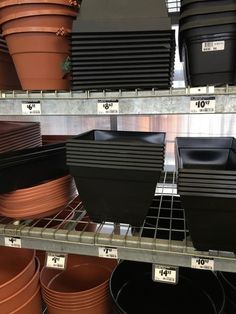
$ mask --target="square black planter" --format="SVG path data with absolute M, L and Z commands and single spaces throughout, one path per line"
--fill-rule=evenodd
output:
M 109 131 L 97 130 L 93 130 L 77 136 L 67 142 L 67 164 L 70 168 L 70 172 L 75 178 L 81 199 L 90 217 L 94 221 L 99 222 L 108 221 L 120 223 L 127 223 L 136 226 L 140 226 L 145 218 L 155 192 L 156 185 L 164 165 L 165 133 L 145 132 Z
M 236 213 L 235 209 L 236 197 L 236 177 L 235 138 L 176 138 L 176 159 L 178 175 L 177 186 L 179 196 L 180 195 L 181 201 L 185 210 L 190 234 L 194 247 L 199 250 L 209 250 L 236 251 L 236 231 L 235 227 L 236 221 Z

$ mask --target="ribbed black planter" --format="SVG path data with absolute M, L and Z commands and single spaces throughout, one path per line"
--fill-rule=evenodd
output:
M 194 247 L 199 250 L 211 250 L 236 251 L 236 234 L 235 230 L 236 216 L 235 210 L 236 192 L 236 168 L 235 139 L 230 137 L 220 138 L 176 138 L 176 161 L 178 174 L 177 187 L 186 215 L 190 234 Z
M 67 142 L 67 164 L 70 168 L 70 172 L 75 178 L 81 199 L 91 219 L 96 222 L 110 221 L 112 222 L 127 223 L 136 226 L 140 226 L 145 218 L 154 195 L 157 183 L 164 165 L 165 133 L 145 132 L 134 132 L 93 130 L 75 137 Z

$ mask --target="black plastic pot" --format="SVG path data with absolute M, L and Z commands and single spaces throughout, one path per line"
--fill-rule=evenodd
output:
M 115 269 L 110 279 L 110 290 L 113 300 L 115 313 L 157 313 L 157 309 L 160 314 L 164 313 L 167 314 L 176 312 L 184 314 L 189 313 L 193 314 L 198 313 L 202 313 L 206 314 L 213 313 L 223 313 L 225 299 L 222 287 L 216 276 L 211 272 L 205 272 L 188 269 L 180 268 L 179 284 L 175 285 L 169 285 L 152 281 L 152 264 L 135 262 L 123 261 Z M 183 294 L 185 298 L 184 302 L 181 302 Z
M 75 178 L 81 199 L 91 219 L 96 222 L 109 221 L 128 223 L 132 225 L 138 226 L 142 224 L 153 198 L 157 182 L 163 169 L 164 159 L 165 133 L 112 131 L 92 130 L 92 131 L 84 133 L 68 141 L 67 146 L 67 163 L 70 168 L 70 172 Z
M 236 277 L 235 273 L 222 272 L 218 272 L 217 275 L 223 286 L 225 292 L 226 298 L 225 310 L 225 314 L 232 314 L 236 313 Z

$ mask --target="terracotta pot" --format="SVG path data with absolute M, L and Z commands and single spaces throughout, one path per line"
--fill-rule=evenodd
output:
M 12 248 L 6 247 L 0 247 L 0 270 L 1 268 L 0 277 L 0 301 L 10 297 L 18 291 L 25 285 L 26 285 L 33 276 L 35 272 L 35 251 L 33 250 Z
M 75 7 L 70 5 L 70 1 L 57 1 L 51 0 L 43 1 L 24 1 L 10 0 L 0 2 L 0 22 L 2 26 L 3 35 L 7 42 L 9 50 L 14 62 L 23 89 L 28 90 L 68 90 L 70 87 L 68 78 L 66 78 L 62 68 L 63 63 L 69 55 L 69 39 L 68 35 L 70 34 L 73 20 L 77 15 Z
M 7 90 L 11 89 L 16 90 L 21 89 L 20 83 L 16 73 L 15 67 L 13 63 L 12 59 L 8 52 L 4 51 L 1 50 L 1 47 L 0 50 L 0 90 Z
M 100 258 L 98 257 L 89 256 L 81 255 L 69 254 L 67 260 L 67 266 L 66 270 L 76 265 L 88 263 L 97 263 L 105 266 L 109 268 L 112 272 L 117 265 L 117 260 Z M 40 281 L 42 289 L 44 290 L 47 295 L 51 295 L 54 296 L 54 291 L 48 288 L 48 285 L 51 280 L 58 274 L 62 273 L 62 271 L 54 269 L 43 267 L 43 268 L 40 274 Z
M 81 302 L 75 302 L 69 301 L 65 302 L 65 301 L 58 302 L 58 300 L 54 301 L 55 300 L 52 300 L 44 294 L 43 293 L 43 298 L 47 304 L 58 307 L 62 309 L 79 309 L 86 308 L 91 306 L 95 306 L 100 303 L 104 301 L 109 300 L 110 296 L 109 293 L 109 289 L 108 292 L 102 296 L 99 296 L 95 298 L 89 299 L 87 301 Z
M 18 308 L 23 304 L 27 302 L 30 297 L 35 293 L 39 284 L 39 274 L 40 264 L 38 259 L 36 259 L 36 265 L 37 263 L 36 269 L 34 274 L 26 284 L 21 287 L 18 291 L 9 297 L 0 302 L 0 313 L 2 314 L 6 314 L 10 313 Z
M 36 291 L 32 297 L 24 304 L 16 310 L 10 313 L 13 314 L 41 314 L 42 312 L 42 303 L 40 291 L 40 287 L 39 285 Z
M 66 314 L 70 313 L 81 314 L 110 314 L 112 313 L 111 304 L 110 300 L 106 300 L 96 305 L 81 309 L 73 309 L 75 310 L 69 309 L 62 309 L 58 307 L 50 305 L 48 305 L 48 313 L 51 314 Z
M 59 295 L 68 294 L 78 296 L 85 294 L 95 291 L 102 286 L 102 285 L 109 280 L 111 273 L 110 269 L 101 265 L 93 263 L 84 264 L 76 265 L 70 268 L 55 276 L 48 284 L 48 288 L 52 290 Z

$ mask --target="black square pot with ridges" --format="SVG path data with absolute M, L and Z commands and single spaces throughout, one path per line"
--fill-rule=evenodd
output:
M 110 221 L 120 223 L 127 223 L 136 226 L 140 226 L 145 218 L 153 198 L 158 180 L 163 169 L 164 163 L 165 133 L 145 132 L 107 131 L 99 130 L 92 130 L 67 141 L 67 164 L 70 168 L 70 172 L 74 177 L 82 201 L 91 219 L 96 222 Z M 93 154 L 91 158 L 89 148 L 91 144 Z M 96 159 L 96 151 L 99 153 Z M 81 151 L 84 153 L 81 158 Z M 78 153 L 75 152 L 78 147 Z M 102 152 L 101 156 L 100 145 Z M 105 156 L 107 150 L 107 156 Z

